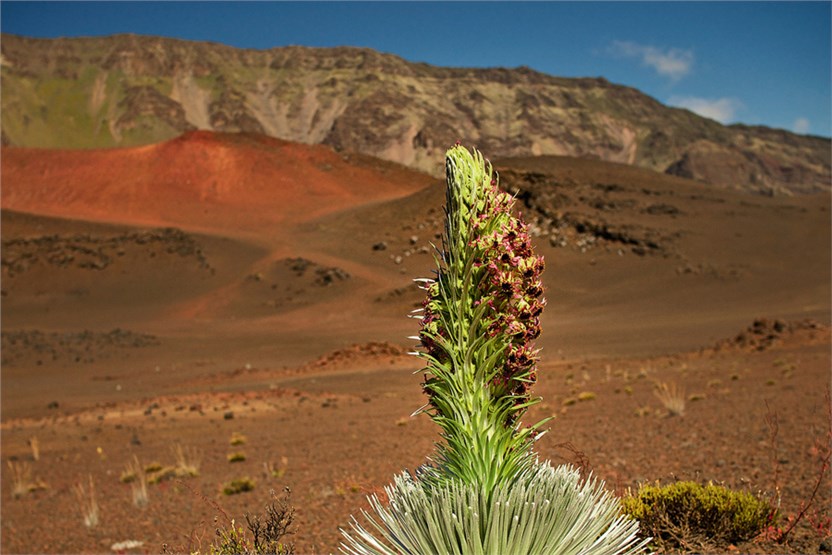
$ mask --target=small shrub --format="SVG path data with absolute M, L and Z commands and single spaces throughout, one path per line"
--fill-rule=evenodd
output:
M 152 473 L 149 473 L 146 480 L 148 484 L 154 485 L 159 483 L 173 478 L 177 476 L 177 469 L 172 466 L 166 466 L 168 467 L 163 467 Z
M 644 417 L 648 416 L 651 412 L 650 408 L 646 406 L 642 407 L 637 407 L 634 412 L 635 416 L 640 417 Z
M 229 525 L 220 527 L 216 529 L 216 539 L 210 548 L 210 555 L 241 555 L 249 552 L 249 544 L 242 526 L 237 526 L 236 521 L 232 519 Z
M 286 494 L 282 499 L 273 501 L 266 506 L 264 516 L 246 514 L 247 526 L 252 535 L 253 553 L 258 554 L 290 555 L 294 554 L 294 545 L 290 543 L 284 543 L 283 538 L 292 533 L 290 529 L 294 518 L 294 508 L 289 505 L 287 488 Z
M 232 434 L 229 442 L 231 446 L 236 446 L 243 445 L 248 441 L 245 435 L 236 432 Z
M 354 477 L 350 476 L 335 483 L 333 491 L 337 495 L 342 497 L 347 495 L 349 493 L 358 493 L 362 491 L 362 487 Z
M 653 536 L 652 547 L 663 551 L 676 549 L 697 550 L 720 548 L 753 538 L 766 529 L 774 520 L 776 513 L 768 503 L 747 492 L 737 492 L 726 487 L 710 483 L 704 486 L 690 481 L 683 481 L 664 486 L 657 485 L 642 485 L 636 495 L 630 494 L 621 500 L 622 512 L 639 521 L 641 537 Z
M 587 401 L 593 400 L 596 398 L 596 394 L 594 392 L 588 391 L 583 391 L 585 392 L 581 392 L 578 396 L 578 400 L 582 402 Z
M 150 463 L 144 467 L 148 484 L 157 484 L 165 480 L 175 478 L 183 478 L 199 476 L 200 455 L 197 449 L 183 447 L 177 443 L 171 448 L 175 461 L 175 465 L 163 466 L 157 462 Z M 129 472 L 122 474 L 122 481 L 130 480 Z
M 255 486 L 255 481 L 247 477 L 242 477 L 244 478 L 237 479 L 225 484 L 222 491 L 224 495 L 233 495 L 254 490 Z
M 281 456 L 279 465 L 274 463 L 270 461 L 264 463 L 264 467 L 267 477 L 278 478 L 278 479 L 283 477 L 285 473 L 288 466 L 288 458 L 285 456 Z
M 213 555 L 295 555 L 294 544 L 285 541 L 285 537 L 294 533 L 291 529 L 294 517 L 294 509 L 288 502 L 288 488 L 283 498 L 277 500 L 272 492 L 273 501 L 266 505 L 264 515 L 245 513 L 246 527 L 240 526 L 220 508 L 228 523 L 225 527 L 218 525 L 215 532 L 216 537 L 209 547 L 208 554 Z M 191 546 L 186 551 L 192 555 L 202 555 L 201 546 Z M 167 554 L 181 552 L 178 550 L 171 550 L 169 545 L 165 545 L 162 552 Z
M 247 459 L 245 453 L 241 452 L 235 452 L 227 455 L 227 459 L 229 463 L 243 462 Z
M 152 462 L 148 464 L 144 467 L 144 469 L 145 473 L 150 474 L 161 471 L 163 468 L 162 464 L 158 462 Z

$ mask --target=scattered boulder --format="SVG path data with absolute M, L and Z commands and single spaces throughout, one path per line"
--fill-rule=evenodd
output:
M 779 319 L 757 318 L 745 329 L 732 338 L 720 341 L 714 346 L 715 350 L 730 348 L 748 349 L 758 351 L 764 351 L 780 343 L 784 337 L 805 330 L 816 330 L 822 328 L 819 323 L 811 319 L 807 319 L 799 321 L 786 321 Z

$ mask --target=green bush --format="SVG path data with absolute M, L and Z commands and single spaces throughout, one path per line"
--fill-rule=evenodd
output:
M 776 512 L 769 503 L 747 492 L 740 492 L 712 483 L 704 485 L 689 481 L 683 481 L 663 486 L 657 485 L 642 485 L 636 494 L 630 494 L 621 500 L 622 511 L 640 522 L 640 535 L 653 537 L 653 547 L 661 550 L 675 549 L 700 550 L 704 548 L 725 546 L 751 539 L 771 525 L 776 517 Z
M 168 466 L 164 467 L 161 467 L 154 471 L 147 473 L 147 483 L 153 485 L 160 483 L 166 480 L 172 479 L 177 476 L 176 468 L 172 466 Z
M 232 495 L 244 492 L 252 491 L 255 487 L 255 481 L 247 477 L 237 479 L 223 485 L 223 495 Z

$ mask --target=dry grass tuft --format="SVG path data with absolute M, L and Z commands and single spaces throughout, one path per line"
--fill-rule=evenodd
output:
M 288 458 L 285 456 L 281 456 L 279 465 L 271 461 L 264 462 L 264 466 L 265 472 L 267 477 L 278 478 L 278 479 L 283 477 L 285 473 L 288 466 Z
M 94 481 L 90 473 L 88 488 L 81 482 L 75 484 L 73 489 L 85 526 L 89 528 L 93 528 L 99 524 L 99 508 L 95 496 Z
M 122 481 L 126 482 L 130 484 L 133 501 L 135 507 L 142 508 L 148 505 L 149 501 L 147 486 L 148 482 L 147 475 L 143 467 L 136 456 L 134 455 L 133 460 L 127 464 L 125 471 L 122 475 Z M 131 476 L 133 479 L 125 480 L 125 476 Z
M 197 449 L 190 447 L 184 447 L 177 442 L 172 448 L 176 463 L 176 475 L 180 477 L 194 477 L 199 476 L 199 469 L 201 461 L 201 454 Z
M 17 499 L 25 495 L 30 491 L 29 487 L 32 482 L 32 474 L 31 467 L 28 463 L 20 462 L 7 461 L 10 472 L 11 492 L 13 497 Z
M 34 436 L 29 439 L 28 443 L 31 449 L 32 457 L 35 462 L 39 461 L 40 457 L 40 450 L 38 437 Z
M 40 480 L 33 479 L 31 465 L 27 462 L 22 462 L 7 460 L 9 471 L 12 497 L 18 499 L 31 492 L 39 490 L 47 489 L 48 486 Z
M 671 416 L 683 416 L 685 408 L 686 400 L 684 389 L 673 382 L 669 383 L 663 382 L 657 382 L 654 393 L 668 411 Z

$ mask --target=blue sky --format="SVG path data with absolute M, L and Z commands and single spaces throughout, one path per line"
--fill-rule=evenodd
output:
M 828 137 L 831 132 L 832 2 L 254 2 L 1 2 L 0 12 L 1 31 L 37 37 L 92 36 L 127 32 L 218 42 L 239 47 L 263 49 L 293 44 L 312 46 L 363 46 L 440 66 L 506 67 L 527 66 L 549 74 L 569 77 L 598 76 L 639 89 L 666 104 L 682 106 L 725 123 L 759 124 Z

